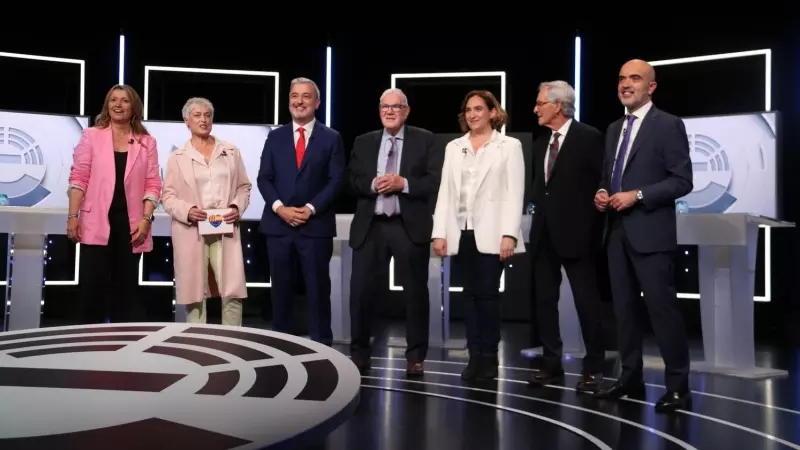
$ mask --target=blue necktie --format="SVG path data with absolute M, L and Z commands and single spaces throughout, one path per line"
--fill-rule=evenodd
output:
M 629 143 L 629 138 L 632 131 L 632 126 L 633 122 L 637 117 L 631 114 L 627 116 L 627 125 L 624 132 L 622 142 L 620 146 L 618 155 L 612 172 L 611 185 L 612 194 L 621 191 L 621 185 L 623 169 L 625 163 L 627 150 Z

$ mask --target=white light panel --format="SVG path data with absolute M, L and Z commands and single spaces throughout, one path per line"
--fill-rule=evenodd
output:
M 581 38 L 576 35 L 574 50 L 574 80 L 575 102 L 575 109 L 574 118 L 576 121 L 580 121 L 580 109 L 581 87 Z
M 326 52 L 326 76 L 325 99 L 325 109 L 326 125 L 330 127 L 332 126 L 331 112 L 332 82 L 332 48 L 328 45 Z
M 60 63 L 74 64 L 79 65 L 80 70 L 79 105 L 79 115 L 83 116 L 85 112 L 85 60 L 71 59 L 56 57 L 24 54 L 4 52 L 0 52 L 0 57 L 24 59 Z M 75 245 L 74 280 L 46 280 L 44 285 L 78 285 L 79 279 L 80 255 L 80 245 Z M 0 286 L 7 284 L 6 280 L 1 280 Z
M 120 34 L 119 39 L 119 51 L 118 74 L 118 84 L 122 85 L 124 84 L 125 54 L 125 36 Z
M 761 56 L 765 57 L 764 111 L 771 111 L 771 74 L 772 70 L 771 63 L 771 58 L 772 54 L 771 49 L 761 49 L 757 50 L 718 54 L 654 61 L 648 61 L 653 67 L 703 62 L 746 57 Z M 767 302 L 771 301 L 771 227 L 760 226 L 765 229 L 764 251 L 765 263 L 765 296 L 755 296 L 753 300 Z M 679 293 L 678 298 L 697 299 L 701 298 L 699 294 L 689 293 Z
M 210 74 L 251 76 L 264 77 L 274 77 L 274 118 L 273 123 L 279 124 L 279 73 L 270 71 L 231 70 L 227 69 L 194 68 L 161 66 L 145 66 L 144 107 L 144 120 L 148 120 L 149 88 L 150 81 L 149 78 L 151 72 L 159 71 L 166 72 L 201 73 Z
M 398 79 L 420 79 L 443 78 L 466 78 L 489 77 L 499 77 L 501 86 L 500 104 L 503 109 L 506 109 L 507 78 L 505 71 L 496 71 L 492 72 L 456 72 L 434 73 L 417 73 L 391 74 L 391 88 L 397 88 L 396 83 Z M 393 291 L 402 291 L 404 287 L 395 285 L 394 274 L 394 258 L 390 258 L 389 273 L 389 289 Z M 505 288 L 505 271 L 503 271 L 501 276 L 499 292 L 503 292 Z M 450 285 L 449 292 L 462 292 L 464 288 L 451 286 Z M 506 128 L 504 125 L 500 133 L 505 133 Z

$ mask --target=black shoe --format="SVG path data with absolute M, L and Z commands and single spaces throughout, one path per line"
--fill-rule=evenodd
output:
M 476 380 L 491 380 L 499 376 L 498 370 L 499 364 L 497 355 L 484 355 L 486 354 L 480 356 L 480 361 L 478 370 L 475 377 Z
M 563 384 L 564 380 L 564 373 L 563 369 L 555 370 L 538 370 L 534 372 L 529 380 L 529 384 L 536 386 L 542 386 L 550 384 Z
M 661 413 L 672 412 L 681 409 L 688 409 L 691 405 L 691 396 L 689 390 L 681 392 L 675 391 L 667 391 L 658 401 L 655 406 L 655 411 Z
M 617 380 L 611 387 L 604 389 L 600 389 L 596 394 L 595 392 L 594 397 L 602 399 L 618 399 L 624 397 L 639 399 L 644 400 L 646 396 L 645 386 L 643 382 L 631 382 L 623 384 L 623 383 Z
M 351 357 L 353 362 L 356 366 L 361 374 L 364 375 L 368 373 L 371 369 L 371 358 L 367 356 L 363 355 L 352 355 Z
M 469 362 L 464 370 L 461 375 L 461 380 L 475 380 L 480 367 L 480 354 L 470 354 Z

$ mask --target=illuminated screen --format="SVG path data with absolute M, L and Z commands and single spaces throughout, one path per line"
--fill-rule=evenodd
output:
M 6 194 L 11 206 L 54 208 L 68 208 L 67 190 L 69 174 L 73 159 L 73 151 L 89 121 L 88 117 L 25 113 L 0 111 L 0 194 Z M 243 215 L 244 220 L 260 220 L 265 203 L 256 186 L 256 179 L 260 165 L 260 158 L 266 136 L 276 126 L 254 125 L 214 124 L 213 134 L 219 138 L 230 142 L 241 150 L 247 172 L 253 185 L 250 205 Z M 183 122 L 145 121 L 144 124 L 157 141 L 158 146 L 160 171 L 163 177 L 170 154 L 187 141 L 191 135 Z
M 778 214 L 776 179 L 777 173 L 777 113 L 773 112 L 716 116 L 684 119 L 690 147 L 694 181 L 693 191 L 682 199 L 689 205 L 689 212 L 700 213 L 751 213 L 776 218 Z

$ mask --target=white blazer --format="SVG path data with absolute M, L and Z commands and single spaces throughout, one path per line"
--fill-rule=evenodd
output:
M 473 207 L 473 227 L 478 251 L 482 253 L 499 255 L 502 236 L 517 237 L 515 253 L 525 253 L 525 247 L 521 227 L 524 198 L 524 183 L 525 167 L 521 142 L 517 139 L 494 131 L 478 164 L 477 190 Z M 461 231 L 458 220 L 459 198 L 461 190 L 462 164 L 464 157 L 463 150 L 472 151 L 469 133 L 450 142 L 446 147 L 440 186 L 435 210 L 432 237 L 446 239 L 447 255 L 458 255 Z

